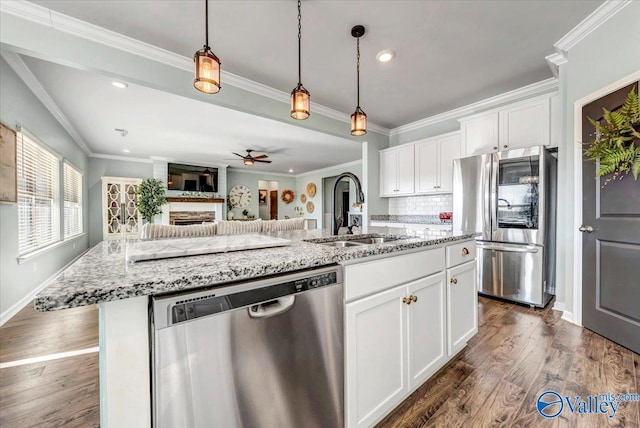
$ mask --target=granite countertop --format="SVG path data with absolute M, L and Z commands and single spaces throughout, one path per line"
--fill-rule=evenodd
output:
M 391 223 L 414 224 L 423 224 L 452 225 L 452 221 L 444 221 L 440 220 L 438 215 L 370 215 L 370 222 Z
M 34 303 L 37 310 L 46 311 L 63 309 L 147 295 L 152 295 L 226 283 L 343 262 L 349 260 L 423 247 L 434 246 L 449 242 L 475 238 L 475 233 L 449 232 L 445 236 L 413 238 L 387 243 L 340 248 L 321 245 L 305 240 L 325 241 L 360 238 L 374 235 L 352 235 L 335 237 L 321 229 L 270 233 L 266 235 L 292 240 L 289 246 L 136 262 L 126 262 L 126 241 L 102 241 L 64 271 L 46 288 L 36 296 Z M 217 239 L 213 237 L 189 238 L 200 240 Z

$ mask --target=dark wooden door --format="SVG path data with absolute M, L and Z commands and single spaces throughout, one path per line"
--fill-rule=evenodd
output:
M 596 171 L 596 163 L 586 160 L 583 164 L 583 246 L 583 305 L 583 326 L 640 354 L 640 181 L 635 181 L 631 173 L 620 180 L 612 181 L 603 187 L 606 177 L 595 179 Z M 638 86 L 638 82 L 612 93 L 583 107 L 582 114 L 583 125 L 582 136 L 583 143 L 594 139 L 594 127 L 588 122 L 587 117 L 602 120 L 602 109 L 615 110 L 621 106 L 632 88 Z
M 274 220 L 278 219 L 278 192 L 277 190 L 273 190 L 271 191 L 270 192 L 270 220 Z

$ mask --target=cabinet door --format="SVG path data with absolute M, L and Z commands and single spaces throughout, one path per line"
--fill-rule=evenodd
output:
M 412 391 L 423 383 L 445 363 L 447 359 L 445 332 L 446 321 L 445 316 L 445 274 L 442 273 L 418 280 L 407 285 L 409 296 L 415 299 L 408 305 L 408 343 L 409 365 L 409 386 Z
M 462 137 L 465 157 L 478 154 L 493 152 L 498 150 L 498 113 L 496 112 L 467 120 L 461 122 Z
M 380 152 L 380 196 L 395 196 L 397 192 L 397 152 L 394 150 L 386 150 Z
M 434 192 L 438 190 L 438 140 L 434 139 L 415 144 L 415 189 L 416 193 L 423 193 Z
M 452 356 L 464 347 L 469 339 L 477 333 L 477 275 L 476 260 L 472 261 L 447 270 L 447 319 L 448 341 L 448 355 Z
M 461 148 L 461 142 L 460 135 L 456 134 L 446 138 L 439 140 L 439 154 L 438 158 L 439 170 L 439 175 L 438 190 L 444 192 L 453 192 L 453 160 L 462 157 Z
M 500 150 L 512 149 L 544 145 L 548 145 L 550 140 L 550 102 L 548 98 L 524 104 L 517 105 L 500 112 Z
M 397 149 L 397 190 L 396 194 L 401 195 L 414 194 L 414 186 L 415 178 L 414 173 L 415 169 L 414 150 L 414 144 L 409 144 L 411 145 L 402 146 Z
M 345 363 L 346 415 L 348 427 L 370 427 L 398 404 L 408 391 L 407 377 L 406 332 L 406 305 L 401 301 L 406 295 L 406 286 L 402 285 L 353 302 L 346 305 L 345 346 Z

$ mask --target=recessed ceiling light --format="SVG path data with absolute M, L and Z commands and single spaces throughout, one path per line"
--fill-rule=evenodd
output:
M 293 173 L 295 171 L 293 169 L 289 169 L 289 173 Z
M 128 84 L 124 82 L 117 81 L 113 81 L 112 84 L 114 86 L 117 88 L 122 89 L 124 89 L 128 87 Z
M 121 150 L 125 153 L 130 153 L 130 150 L 128 149 L 123 149 Z
M 392 50 L 383 50 L 379 52 L 376 56 L 376 58 L 378 61 L 383 63 L 388 62 L 394 58 L 395 54 Z

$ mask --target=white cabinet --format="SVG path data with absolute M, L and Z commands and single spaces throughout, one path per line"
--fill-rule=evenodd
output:
M 415 157 L 416 161 L 415 170 L 415 192 L 419 194 L 442 192 L 451 193 L 453 184 L 453 160 L 461 157 L 461 142 L 459 132 L 447 134 L 415 143 Z
M 498 150 L 498 112 L 492 112 L 466 119 L 461 120 L 461 132 L 465 157 L 477 154 L 492 152 Z
M 460 119 L 462 137 L 463 155 L 468 156 L 505 150 L 544 145 L 549 145 L 551 140 L 551 94 L 539 97 L 510 105 L 499 109 Z
M 414 144 L 409 144 L 380 151 L 380 196 L 400 196 L 409 195 L 414 193 Z
M 138 238 L 140 234 L 142 222 L 140 214 L 137 207 L 137 198 L 135 193 L 137 186 L 141 183 L 141 179 L 134 178 L 114 177 L 102 177 L 102 186 L 103 202 L 102 206 L 103 230 L 103 240 Z
M 409 391 L 406 373 L 406 305 L 402 303 L 402 299 L 407 297 L 406 286 L 402 285 L 347 304 L 345 312 L 346 328 L 345 342 L 346 396 L 347 404 L 346 409 L 347 427 L 370 427 L 396 405 Z
M 478 329 L 477 322 L 477 272 L 476 261 L 474 260 L 447 270 L 447 344 L 448 356 L 451 357 L 464 348 L 468 340 L 476 334 Z

